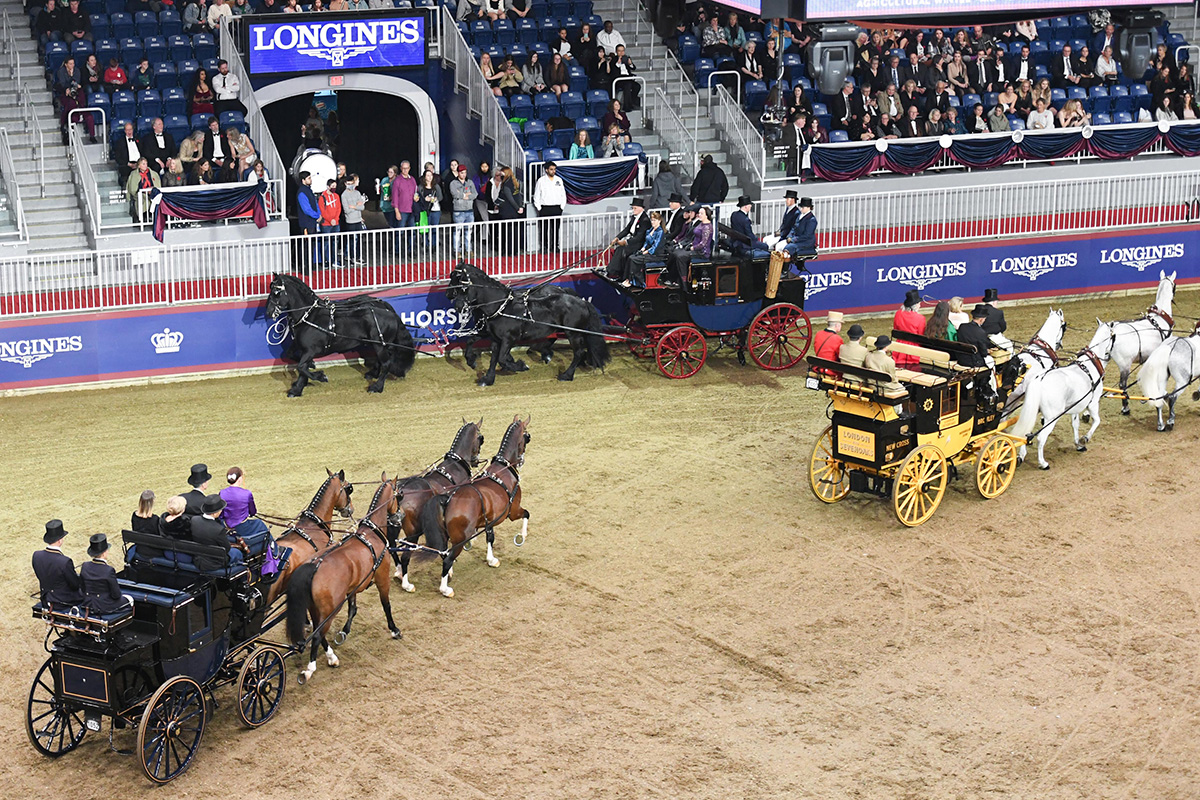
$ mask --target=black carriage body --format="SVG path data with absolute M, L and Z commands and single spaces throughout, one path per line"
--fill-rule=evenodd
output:
M 899 463 L 916 445 L 916 440 L 913 419 L 909 414 L 889 415 L 888 420 L 863 416 L 847 411 L 835 411 L 832 418 L 832 431 L 834 451 L 837 457 L 847 462 L 874 469 L 887 467 Z

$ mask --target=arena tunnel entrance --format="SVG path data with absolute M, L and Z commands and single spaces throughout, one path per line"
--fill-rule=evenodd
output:
M 312 105 L 317 104 L 326 111 L 337 110 L 338 134 L 332 146 L 334 159 L 346 163 L 348 172 L 359 174 L 363 191 L 376 202 L 375 181 L 385 175 L 388 166 L 409 159 L 416 174 L 425 162 L 432 161 L 440 170 L 439 147 L 439 124 L 436 107 L 428 94 L 416 84 L 393 76 L 363 73 L 343 75 L 344 84 L 332 91 L 326 75 L 305 76 L 272 83 L 255 91 L 285 168 L 290 168 L 302 141 L 302 127 Z M 295 217 L 296 184 L 289 174 L 286 179 L 289 217 Z M 319 192 L 324 188 L 313 185 L 314 191 Z

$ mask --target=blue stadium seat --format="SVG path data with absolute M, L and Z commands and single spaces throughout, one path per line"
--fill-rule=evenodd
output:
M 548 44 L 553 42 L 558 39 L 559 20 L 554 17 L 548 17 L 543 19 L 539 27 L 540 40 Z
M 561 108 L 557 96 L 550 92 L 546 92 L 535 95 L 534 102 L 534 106 L 535 114 L 538 119 L 544 120 L 561 115 Z
M 1048 44 L 1048 46 L 1051 57 L 1060 56 L 1063 48 L 1068 43 L 1066 40 L 1059 38 L 1053 38 Z
M 843 130 L 834 130 L 829 133 L 831 143 L 848 142 L 849 138 L 847 132 Z
M 786 73 L 789 78 L 794 80 L 801 72 L 803 68 L 803 62 L 801 56 L 796 53 L 785 53 L 782 58 Z
M 999 102 L 998 97 L 1000 96 L 995 92 L 988 92 L 983 95 L 982 101 L 986 110 L 991 111 Z
M 513 44 L 508 46 L 506 55 L 512 57 L 514 62 L 518 69 L 523 69 L 527 59 L 527 54 L 524 46 L 519 44 Z
M 135 123 L 135 129 L 136 127 L 136 121 L 131 117 L 126 118 L 114 117 L 109 120 L 110 139 L 120 134 L 123 130 L 125 123 L 130 122 Z
M 1145 84 L 1139 83 L 1134 83 L 1130 88 L 1130 93 L 1132 97 L 1136 98 L 1150 95 L 1149 94 L 1149 89 Z
M 598 120 L 595 116 L 582 117 L 576 120 L 576 131 L 587 131 L 594 145 L 599 145 L 600 126 Z
M 813 110 L 813 115 L 818 117 L 823 116 L 827 117 L 830 115 L 826 104 L 818 102 L 812 104 Z
M 177 114 L 164 117 L 164 129 L 172 135 L 178 145 L 185 138 L 190 134 L 190 127 L 186 116 Z
M 510 109 L 511 109 L 510 117 L 519 117 L 529 119 L 534 118 L 534 109 L 533 102 L 529 96 L 521 94 L 514 94 L 509 100 Z
M 121 57 L 124 62 L 132 65 L 136 65 L 140 61 L 144 54 L 142 42 L 139 38 L 129 37 L 125 37 L 120 40 Z
M 501 18 L 495 21 L 492 25 L 492 30 L 494 42 L 503 47 L 507 47 L 513 45 L 516 40 L 516 34 L 513 25 L 509 20 Z
M 748 81 L 743 89 L 743 103 L 746 109 L 762 110 L 761 109 L 767 99 L 768 89 L 764 81 L 752 80 L 754 81 Z
M 138 116 L 135 121 L 135 128 L 137 136 L 143 136 L 151 131 L 154 117 L 147 115 L 142 116 Z
M 1123 112 L 1117 112 L 1114 116 L 1114 124 L 1133 124 L 1133 118 L 1130 112 Z
M 102 13 L 89 14 L 92 35 L 95 39 L 110 38 L 111 34 L 110 24 L 108 16 Z
M 956 94 L 950 93 L 949 98 L 949 105 L 955 109 L 961 108 L 961 102 Z
M 160 12 L 158 16 L 160 34 L 168 37 L 182 34 L 182 26 L 180 16 L 178 12 L 172 9 L 167 9 Z
M 99 63 L 102 68 L 106 68 L 110 59 L 115 58 L 120 59 L 120 50 L 118 40 L 104 38 L 95 40 L 95 53 Z
M 186 93 L 182 88 L 176 87 L 172 87 L 162 90 L 163 110 L 164 115 L 185 115 L 187 112 L 187 98 Z
M 100 108 L 104 110 L 107 118 L 112 118 L 111 103 L 110 98 L 106 92 L 94 92 L 89 94 L 87 102 L 88 106 Z
M 1051 91 L 1051 103 L 1056 108 L 1061 108 L 1061 106 L 1067 99 L 1066 93 L 1063 89 L 1053 88 Z
M 497 44 L 492 44 L 483 49 L 491 58 L 494 66 L 499 66 L 503 59 L 504 55 L 504 49 Z
M 698 41 L 694 36 L 688 35 L 681 35 L 678 40 L 678 56 L 680 61 L 685 64 L 691 64 L 700 56 L 700 46 Z
M 139 11 L 134 14 L 135 35 L 143 38 L 155 36 L 159 35 L 157 15 L 150 11 Z
M 175 64 L 172 62 L 161 62 L 154 65 L 154 84 L 160 91 L 179 85 L 179 78 Z
M 418 9 L 424 9 L 437 8 L 437 4 L 436 0 L 415 0 L 414 7 Z
M 544 148 L 541 155 L 543 161 L 563 161 L 565 157 L 562 150 L 555 148 Z
M 591 14 L 583 16 L 583 21 L 591 25 L 593 33 L 598 33 L 603 27 L 603 18 L 595 13 L 591 13 Z
M 209 58 L 200 60 L 201 66 L 207 71 L 210 78 L 217 73 L 218 67 L 218 59 L 214 56 Z
M 1059 40 L 1066 41 L 1072 38 L 1073 32 L 1074 32 L 1070 25 L 1065 25 L 1053 26 L 1051 30 L 1051 41 Z
M 1024 121 L 1014 114 L 1011 114 L 1006 116 L 1009 121 L 1011 131 L 1021 130 L 1022 131 L 1026 129 L 1026 126 Z
M 587 109 L 591 116 L 599 118 L 603 116 L 607 111 L 607 106 L 611 99 L 608 92 L 602 89 L 593 89 L 586 92 Z
M 70 54 L 75 57 L 77 66 L 82 69 L 83 63 L 87 56 L 94 52 L 94 47 L 93 43 L 85 40 L 79 40 L 70 44 Z
M 139 92 L 137 96 L 138 104 L 138 114 L 144 116 L 159 116 L 163 113 L 162 98 L 158 90 L 151 89 Z
M 570 91 L 582 94 L 587 91 L 589 84 L 589 80 L 584 68 L 576 64 L 571 64 L 568 68 L 568 84 Z
M 548 143 L 552 147 L 568 152 L 576 133 L 576 129 L 572 128 L 564 128 L 560 129 L 555 129 Z
M 103 0 L 84 0 L 81 6 L 85 13 L 90 14 L 103 14 L 108 15 Z
M 1072 38 L 1069 43 L 1071 44 L 1073 55 L 1078 55 L 1078 54 L 1086 44 L 1085 40 L 1081 38 Z
M 519 41 L 523 44 L 528 46 L 534 43 L 538 40 L 538 25 L 534 20 L 527 18 L 519 18 L 515 24 L 516 35 Z
M 118 40 L 135 37 L 136 31 L 133 16 L 123 11 L 110 14 L 109 21 L 112 37 Z
M 541 156 L 540 151 L 527 148 L 524 151 L 526 162 L 527 164 L 534 163 L 541 161 Z
M 157 36 L 151 36 L 143 39 L 143 45 L 146 56 L 150 60 L 152 64 L 173 60 L 171 49 L 165 37 Z
M 69 53 L 69 48 L 65 43 L 59 42 L 50 42 L 46 44 L 45 53 L 45 62 L 47 71 L 53 73 L 62 65 Z
M 552 52 L 548 44 L 541 41 L 537 41 L 527 47 L 527 53 L 537 52 L 539 56 L 539 60 L 545 65 L 551 58 Z
M 580 92 L 570 91 L 562 94 L 559 99 L 562 111 L 562 116 L 574 119 L 586 115 L 586 104 L 583 96 Z
M 1113 119 L 1108 113 L 1098 112 L 1093 116 L 1093 124 L 1098 126 L 1103 125 L 1109 125 L 1113 124 Z
M 234 110 L 223 111 L 219 116 L 219 126 L 222 131 L 229 127 L 235 127 L 244 132 L 247 128 L 242 112 Z
M 208 122 L 210 115 L 206 114 L 192 114 L 189 119 L 191 131 L 206 130 L 208 126 Z
M 198 72 L 200 65 L 198 61 L 194 59 L 189 59 L 175 63 L 179 85 L 186 90 L 190 89 L 196 73 Z M 159 87 L 160 89 L 167 87 Z
M 180 34 L 167 37 L 170 50 L 170 60 L 177 62 L 191 59 L 193 55 L 191 41 L 190 37 Z
M 525 146 L 531 148 L 540 150 L 547 146 L 547 133 L 545 124 L 539 120 L 530 120 L 525 123 L 524 132 Z
M 493 96 L 500 108 L 505 112 L 506 117 L 511 116 L 509 112 L 510 106 L 507 98 L 503 96 Z
M 211 34 L 203 33 L 193 35 L 192 40 L 193 52 L 196 59 L 202 62 L 216 57 L 216 47 L 214 38 Z
M 1110 108 L 1112 113 L 1118 114 L 1122 112 L 1132 114 L 1134 106 L 1133 99 L 1127 94 L 1117 97 L 1111 98 Z
M 1034 73 L 1035 81 L 1044 78 L 1049 78 L 1050 74 L 1046 65 L 1035 63 L 1035 68 Z
M 112 113 L 114 117 L 131 119 L 135 116 L 137 107 L 136 96 L 132 91 L 124 90 L 120 90 L 113 93 L 112 98 Z
M 706 58 L 698 58 L 694 63 L 694 74 L 695 85 L 699 88 L 707 86 L 707 79 L 708 75 L 715 71 L 716 67 L 712 59 Z
M 644 162 L 646 159 L 642 145 L 636 142 L 632 142 L 624 145 L 623 152 L 623 156 L 637 156 Z
M 582 21 L 576 17 L 569 15 L 562 15 L 561 26 L 567 28 L 569 37 L 575 40 L 581 31 L 582 25 Z
M 571 11 L 571 6 L 569 0 L 550 0 L 548 4 L 549 11 L 548 12 L 549 16 L 562 18 L 570 15 Z
M 1034 41 L 1031 45 L 1031 55 L 1034 61 L 1035 65 L 1048 68 L 1051 56 L 1048 45 L 1043 41 L 1039 39 Z
M 1086 14 L 1075 14 L 1070 17 L 1070 24 L 1074 27 L 1078 28 L 1091 27 Z
M 1068 88 L 1067 99 L 1076 100 L 1074 99 L 1083 100 L 1087 98 L 1087 91 L 1083 87 L 1073 86 Z

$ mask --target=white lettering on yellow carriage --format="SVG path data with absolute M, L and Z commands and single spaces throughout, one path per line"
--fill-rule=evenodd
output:
M 1009 257 L 991 260 L 991 273 L 1012 273 L 1033 280 L 1056 269 L 1075 267 L 1078 263 L 1078 254 L 1074 252 Z
M 1184 256 L 1185 249 L 1183 243 L 1171 243 L 1171 244 L 1116 248 L 1111 250 L 1101 249 L 1100 264 L 1119 263 L 1136 269 L 1140 272 L 1153 265 L 1165 259 L 1180 258 Z
M 959 277 L 967 275 L 967 263 L 963 261 L 953 262 L 889 267 L 885 268 L 877 268 L 877 283 L 899 283 L 912 286 L 920 291 L 944 278 Z
M 33 364 L 59 353 L 82 351 L 82 336 L 67 336 L 18 340 L 0 342 L 0 361 L 18 364 L 29 369 Z
M 870 461 L 875 459 L 875 433 L 844 427 L 838 427 L 838 454 L 844 457 L 852 457 Z

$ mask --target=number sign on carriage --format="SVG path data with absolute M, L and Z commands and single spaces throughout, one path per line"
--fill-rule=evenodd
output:
M 424 14 L 409 12 L 371 18 L 360 14 L 341 18 L 322 15 L 320 19 L 299 21 L 289 15 L 286 21 L 250 24 L 248 48 L 250 73 L 255 75 L 311 73 L 331 70 L 381 70 L 424 66 L 427 60 L 426 18 Z

